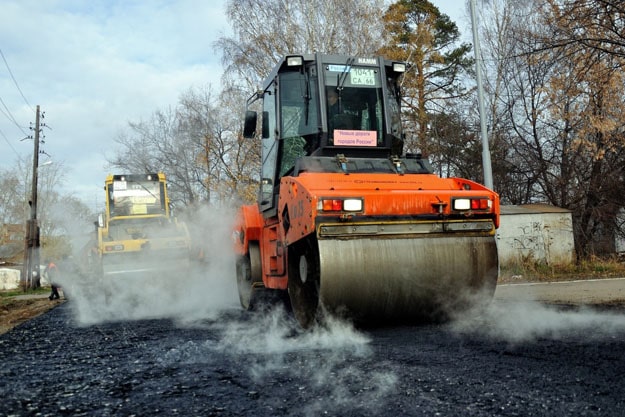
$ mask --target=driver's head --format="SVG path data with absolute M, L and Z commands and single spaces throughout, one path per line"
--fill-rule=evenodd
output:
M 328 102 L 330 106 L 334 105 L 337 102 L 338 98 L 338 94 L 335 88 L 330 88 L 328 89 L 327 90 L 327 96 Z

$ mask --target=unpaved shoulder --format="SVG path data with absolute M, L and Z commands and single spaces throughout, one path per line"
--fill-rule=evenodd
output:
M 24 322 L 40 315 L 61 304 L 65 300 L 49 300 L 47 296 L 43 297 L 31 297 L 19 298 L 23 296 L 18 296 L 1 300 L 0 309 L 0 334 L 4 334 L 15 327 Z
M 495 299 L 522 301 L 534 301 L 550 303 L 584 305 L 625 305 L 625 278 L 612 278 L 608 279 L 577 280 L 556 282 L 538 283 L 498 284 L 495 294 Z

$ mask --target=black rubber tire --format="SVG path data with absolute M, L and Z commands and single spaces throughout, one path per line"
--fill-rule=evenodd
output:
M 244 256 L 237 257 L 236 266 L 237 284 L 240 303 L 245 310 L 252 310 L 254 307 L 256 295 L 262 288 L 262 269 L 259 246 L 257 242 L 250 242 L 248 246 L 248 253 Z
M 288 258 L 288 269 L 289 273 L 288 292 L 294 316 L 299 323 L 304 328 L 308 328 L 318 323 L 321 315 L 320 302 L 319 296 L 320 292 L 319 257 L 316 240 L 310 238 L 289 247 Z

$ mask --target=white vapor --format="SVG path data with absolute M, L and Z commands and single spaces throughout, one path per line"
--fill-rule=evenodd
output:
M 216 209 L 206 209 L 197 213 L 197 221 L 192 224 L 186 224 L 189 230 L 196 231 L 201 245 L 205 250 L 206 258 L 205 262 L 192 262 L 189 268 L 187 259 L 173 260 L 168 266 L 173 272 L 155 271 L 146 276 L 136 277 L 121 275 L 115 278 L 107 277 L 101 283 L 93 277 L 77 274 L 65 273 L 61 279 L 61 285 L 69 291 L 77 322 L 82 325 L 89 325 L 107 321 L 119 321 L 164 318 L 185 322 L 215 317 L 225 310 L 232 309 L 238 306 L 234 265 L 234 256 L 230 236 L 232 217 L 232 211 Z M 76 257 L 75 262 L 85 262 L 80 254 Z M 110 293 L 109 297 L 105 296 L 106 290 Z
M 591 338 L 611 337 L 617 335 L 625 334 L 625 315 L 601 311 L 587 307 L 565 309 L 532 301 L 508 301 L 496 300 L 488 308 L 470 313 L 458 318 L 449 325 L 452 331 L 464 334 L 473 334 L 485 336 L 494 339 L 507 341 L 511 343 L 528 343 L 540 338 L 558 339 L 584 332 L 584 337 Z

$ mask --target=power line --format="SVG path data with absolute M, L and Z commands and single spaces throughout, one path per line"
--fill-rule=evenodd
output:
M 6 114 L 1 108 L 0 111 L 8 119 L 20 129 L 24 135 L 28 136 L 28 133 L 24 130 L 22 126 L 20 126 L 1 97 L 0 98 L 0 102 L 6 110 Z
M 0 109 L 0 113 L 1 113 L 19 129 L 25 136 L 30 136 L 24 129 L 17 121 L 2 98 L 0 96 L 0 102 L 5 110 Z M 16 80 L 4 55 L 0 48 L 0 54 L 11 77 L 17 89 L 28 107 L 32 110 L 32 107 L 27 100 L 24 95 Z M 4 133 L 2 133 L 3 138 L 7 141 L 13 150 L 17 154 L 15 150 Z
M 19 159 L 20 157 L 20 155 L 19 154 L 11 143 L 8 139 L 7 137 L 1 129 L 0 131 L 0 135 L 2 136 L 9 146 L 18 157 Z
M 6 59 L 2 51 L 2 49 L 0 49 L 0 54 L 12 79 L 22 98 L 29 108 L 34 111 L 32 107 L 24 95 L 12 72 Z

